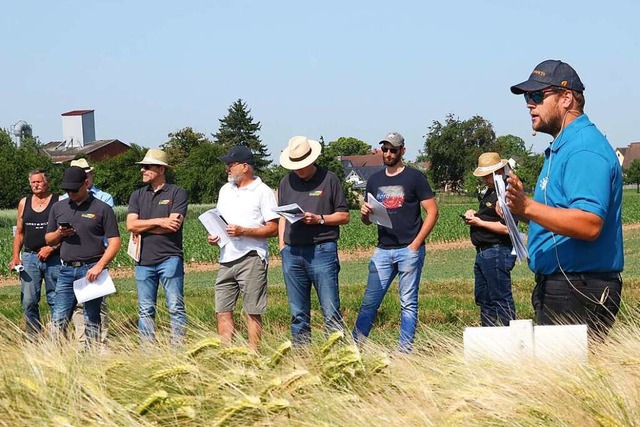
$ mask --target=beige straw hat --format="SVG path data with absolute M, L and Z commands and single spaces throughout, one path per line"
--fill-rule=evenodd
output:
M 298 170 L 313 164 L 320 155 L 322 150 L 321 144 L 317 141 L 311 140 L 303 136 L 295 136 L 289 140 L 288 145 L 282 152 L 280 156 L 280 163 L 285 169 L 292 170 Z

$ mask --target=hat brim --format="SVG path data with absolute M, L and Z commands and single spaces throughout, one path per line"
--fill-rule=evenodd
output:
M 156 160 L 152 159 L 143 159 L 142 161 L 138 162 L 136 162 L 136 164 L 145 165 L 149 165 L 164 166 L 168 168 L 171 168 L 171 166 L 161 161 Z
M 60 186 L 61 189 L 67 191 L 72 191 L 74 192 L 81 188 L 84 183 L 84 181 L 80 182 L 62 182 Z
M 492 166 L 484 167 L 478 167 L 474 170 L 473 175 L 478 177 L 482 177 L 490 174 L 505 167 L 507 164 L 508 166 L 508 160 L 504 159 L 501 159 L 500 163 L 497 164 Z
M 532 92 L 545 89 L 551 86 L 549 83 L 545 83 L 534 80 L 528 79 L 528 80 L 513 86 L 512 85 L 510 89 L 513 94 L 519 95 L 528 92 Z
M 289 155 L 290 153 L 289 147 L 285 148 L 281 153 L 280 158 L 280 165 L 288 170 L 296 170 L 304 168 L 314 163 L 320 155 L 322 149 L 321 144 L 317 141 L 312 140 L 308 140 L 311 150 L 311 152 L 303 159 L 296 161 L 291 160 Z
M 228 156 L 224 155 L 226 156 L 219 157 L 219 160 L 226 164 L 228 164 L 237 161 L 241 163 L 246 163 L 252 165 L 255 163 L 252 161 L 247 160 L 245 161 L 241 161 L 233 159 L 232 156 Z
M 400 147 L 404 147 L 404 143 L 399 144 L 401 145 L 396 145 L 396 144 L 390 141 L 384 140 L 382 140 L 378 143 L 381 144 L 387 143 L 392 145 L 392 146 L 400 148 Z

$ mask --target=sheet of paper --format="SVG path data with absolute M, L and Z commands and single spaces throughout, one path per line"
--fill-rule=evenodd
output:
M 369 219 L 372 223 L 388 228 L 392 229 L 392 223 L 388 214 L 387 210 L 371 193 L 367 193 L 367 201 L 372 207 L 372 213 L 369 214 Z
M 133 258 L 136 262 L 140 262 L 141 240 L 140 235 L 135 235 L 131 232 L 127 250 L 127 254 Z
M 273 211 L 286 219 L 291 223 L 295 223 L 304 217 L 304 212 L 300 206 L 296 203 L 292 203 L 294 204 L 285 205 L 274 208 Z
M 86 277 L 84 277 L 73 282 L 73 289 L 78 303 L 82 303 L 117 292 L 116 291 L 115 286 L 109 274 L 107 269 L 104 269 L 94 282 L 89 282 Z
M 528 259 L 528 251 L 524 243 L 523 236 L 519 231 L 517 227 L 517 223 L 509 209 L 506 203 L 505 196 L 505 184 L 502 176 L 494 174 L 494 181 L 499 204 L 502 209 L 504 217 L 517 259 L 519 262 Z
M 205 212 L 198 217 L 201 222 L 204 226 L 209 234 L 210 235 L 219 237 L 218 245 L 222 248 L 224 246 L 231 241 L 226 231 L 227 222 L 222 217 L 216 207 Z

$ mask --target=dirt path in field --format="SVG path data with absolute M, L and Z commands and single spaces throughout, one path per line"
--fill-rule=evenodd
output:
M 440 243 L 430 243 L 428 246 L 428 251 L 442 251 L 469 248 L 473 245 L 466 239 L 452 242 Z M 364 250 L 364 249 L 358 250 L 340 251 L 339 257 L 341 261 L 350 261 L 365 260 L 370 258 L 373 248 Z M 185 273 L 209 271 L 214 271 L 219 268 L 219 264 L 189 264 L 185 266 Z M 128 278 L 133 277 L 133 269 L 127 269 L 111 270 L 112 277 L 117 278 Z M 16 274 L 9 277 L 0 277 L 0 287 L 5 286 L 10 286 L 20 284 Z M 623 225 L 623 231 L 640 229 L 640 223 Z M 281 266 L 281 261 L 279 257 L 271 257 L 269 263 L 273 266 Z

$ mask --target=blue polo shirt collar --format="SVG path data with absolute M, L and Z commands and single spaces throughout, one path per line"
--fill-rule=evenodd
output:
M 569 125 L 564 128 L 555 140 L 551 142 L 549 147 L 545 151 L 551 150 L 555 153 L 564 145 L 568 142 L 572 140 L 582 129 L 588 126 L 592 125 L 587 115 L 583 113 L 578 117 L 572 121 Z

